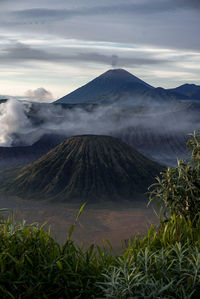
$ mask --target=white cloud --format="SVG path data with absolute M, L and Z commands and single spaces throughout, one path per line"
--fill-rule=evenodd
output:
M 42 102 L 47 101 L 45 102 L 50 102 L 54 100 L 53 97 L 52 93 L 41 87 L 39 88 L 38 88 L 34 90 L 30 90 L 26 91 L 25 96 L 26 97 L 31 101 L 35 101 Z

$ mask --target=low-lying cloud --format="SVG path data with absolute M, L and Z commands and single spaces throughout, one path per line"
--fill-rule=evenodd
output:
M 64 108 L 60 105 L 32 103 L 14 100 L 12 99 L 0 105 L 0 146 L 31 145 L 40 139 L 44 134 L 55 134 L 67 137 L 75 135 L 88 134 L 119 135 L 122 131 L 129 135 L 130 130 L 135 130 L 136 133 L 143 134 L 144 131 L 153 132 L 162 135 L 168 132 L 174 134 L 179 133 L 184 134 L 189 133 L 198 128 L 198 126 L 194 119 L 193 115 L 189 115 L 187 111 L 177 109 L 172 113 L 169 108 L 162 109 L 149 107 L 141 109 L 137 108 L 113 105 L 107 106 L 98 106 L 83 108 Z

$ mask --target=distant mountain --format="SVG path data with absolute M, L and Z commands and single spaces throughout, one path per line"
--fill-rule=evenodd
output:
M 162 88 L 155 88 L 123 69 L 112 69 L 104 73 L 90 82 L 58 100 L 53 103 L 62 104 L 89 104 L 87 103 L 110 104 L 114 103 L 120 104 L 143 105 L 167 105 L 183 98 L 185 98 L 185 96 L 166 90 Z
M 55 103 L 64 103 L 68 104 L 83 103 L 89 103 L 106 102 L 116 98 L 123 93 L 139 91 L 143 91 L 154 88 L 152 86 L 146 83 L 130 73 L 125 70 L 121 69 L 114 69 L 106 72 L 101 75 L 85 85 L 79 88 L 71 93 L 56 101 Z
M 187 99 L 200 100 L 200 87 L 199 85 L 191 84 L 184 84 L 178 87 L 173 89 L 169 89 L 169 92 L 173 92 L 179 95 L 184 95 L 186 98 Z
M 19 169 L 16 174 L 15 178 L 10 181 L 4 189 L 11 194 L 19 195 L 25 198 L 32 198 L 39 199 L 50 198 L 65 201 L 70 199 L 89 200 L 101 200 L 106 199 L 113 200 L 134 198 L 135 192 L 142 192 L 146 191 L 148 185 L 154 181 L 155 176 L 159 174 L 162 166 L 149 160 L 135 150 L 130 146 L 116 138 L 108 136 L 92 135 L 84 135 L 69 138 L 35 162 Z
M 170 91 L 161 87 L 157 87 L 157 88 L 150 89 L 145 91 L 146 92 L 141 92 L 138 96 L 136 103 L 142 105 L 151 107 L 152 106 L 160 106 L 177 105 L 179 102 L 188 98 L 187 96 L 176 93 L 177 92 Z

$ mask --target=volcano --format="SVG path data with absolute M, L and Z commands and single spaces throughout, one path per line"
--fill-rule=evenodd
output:
M 177 101 L 187 98 L 186 96 L 173 91 L 167 90 L 163 88 L 156 88 L 150 85 L 127 71 L 123 69 L 111 69 L 101 75 L 85 85 L 79 88 L 67 95 L 61 98 L 53 103 L 60 104 L 106 104 L 135 105 L 144 105 L 148 106 L 159 105 L 167 105 L 177 103 Z
M 115 101 L 123 94 L 126 93 L 139 92 L 143 92 L 150 89 L 153 89 L 153 87 L 125 70 L 121 69 L 112 69 L 114 70 L 109 70 L 101 75 L 90 82 L 58 100 L 54 103 L 74 104 L 89 103 L 105 103 Z
M 129 199 L 133 198 L 134 194 L 146 191 L 148 186 L 153 182 L 155 177 L 162 169 L 160 165 L 146 158 L 135 150 L 130 146 L 118 139 L 111 136 L 89 135 L 70 137 L 38 160 L 24 167 L 17 170 L 15 176 L 4 189 L 7 193 L 17 195 L 24 198 L 45 199 L 45 198 L 63 201 L 74 199 L 92 201 L 104 199 L 115 200 L 122 199 Z

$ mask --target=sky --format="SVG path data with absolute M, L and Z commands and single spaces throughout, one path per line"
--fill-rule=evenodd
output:
M 91 80 L 111 68 L 124 68 L 148 83 L 156 87 L 172 88 L 185 83 L 191 83 L 200 84 L 200 40 L 199 36 L 200 20 L 200 0 L 69 0 L 0 0 L 0 95 L 27 97 L 37 100 L 49 101 L 56 100 Z

